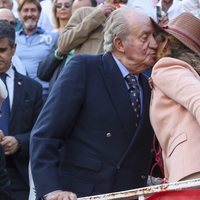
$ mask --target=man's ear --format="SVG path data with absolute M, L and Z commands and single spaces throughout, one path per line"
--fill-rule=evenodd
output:
M 115 50 L 116 48 L 119 52 L 124 53 L 125 52 L 124 49 L 123 43 L 121 39 L 122 38 L 116 37 L 115 37 L 113 41 L 113 43 L 115 47 Z

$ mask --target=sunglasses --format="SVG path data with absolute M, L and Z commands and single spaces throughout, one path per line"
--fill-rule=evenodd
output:
M 56 2 L 55 7 L 60 9 L 60 8 L 64 7 L 65 8 L 70 8 L 72 5 L 72 3 L 66 2 L 64 3 L 57 3 Z

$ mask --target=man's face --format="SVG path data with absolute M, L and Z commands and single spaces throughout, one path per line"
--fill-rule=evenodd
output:
M 22 8 L 19 14 L 20 14 L 20 18 L 22 23 L 23 23 L 24 29 L 31 30 L 29 31 L 34 30 L 37 28 L 37 23 L 39 19 L 40 13 L 36 5 L 32 3 L 25 3 Z
M 2 73 L 6 71 L 10 68 L 12 56 L 14 55 L 15 51 L 15 47 L 16 46 L 12 47 L 9 45 L 9 41 L 8 38 L 3 38 L 5 39 L 0 39 L 0 73 Z
M 123 51 L 122 62 L 127 68 L 130 71 L 135 72 L 133 73 L 141 72 L 150 67 L 155 63 L 156 59 L 156 55 L 157 45 L 156 41 L 154 37 L 154 29 L 149 18 L 145 19 L 147 20 L 138 21 L 137 26 L 136 24 L 132 25 L 130 24 L 130 32 L 126 38 L 122 40 L 122 47 Z
M 0 0 L 0 8 L 8 8 L 6 9 L 12 10 L 13 5 L 12 0 Z

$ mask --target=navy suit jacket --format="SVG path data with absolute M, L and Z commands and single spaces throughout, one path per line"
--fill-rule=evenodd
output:
M 17 139 L 20 144 L 20 149 L 14 154 L 6 157 L 8 172 L 14 168 L 18 176 L 14 176 L 14 179 L 20 179 L 20 182 L 24 181 L 24 184 L 15 184 L 15 189 L 22 188 L 29 190 L 28 170 L 29 156 L 29 151 L 30 133 L 38 115 L 42 107 L 43 102 L 42 99 L 42 88 L 40 84 L 26 76 L 22 75 L 15 70 L 14 87 L 13 99 L 13 103 L 10 116 L 9 127 L 9 136 L 13 136 Z M 17 180 L 13 180 L 11 176 L 12 182 L 18 182 Z
M 60 189 L 71 191 L 77 194 L 78 197 L 98 194 L 130 189 L 145 186 L 150 167 L 151 154 L 150 152 L 152 141 L 152 130 L 149 120 L 149 111 L 150 91 L 146 77 L 141 74 L 140 79 L 143 92 L 143 111 L 139 127 L 135 131 L 134 124 L 134 113 L 131 106 L 129 94 L 124 79 L 111 54 L 109 53 L 102 55 L 78 55 L 71 59 L 60 75 L 52 90 L 48 99 L 33 129 L 31 137 L 31 162 L 33 178 L 35 183 L 37 198 L 38 198 L 52 191 Z
M 5 200 L 13 200 L 13 199 L 11 195 L 12 194 L 11 192 L 10 181 L 7 170 L 6 169 L 6 165 L 4 151 L 2 145 L 0 145 L 0 199 Z

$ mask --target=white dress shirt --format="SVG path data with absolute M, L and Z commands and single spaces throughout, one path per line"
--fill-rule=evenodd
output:
M 6 83 L 8 91 L 9 97 L 10 107 L 10 111 L 12 108 L 13 103 L 14 87 L 14 77 L 15 77 L 14 73 L 15 73 L 12 67 L 12 65 L 6 72 L 7 76 L 6 79 Z

